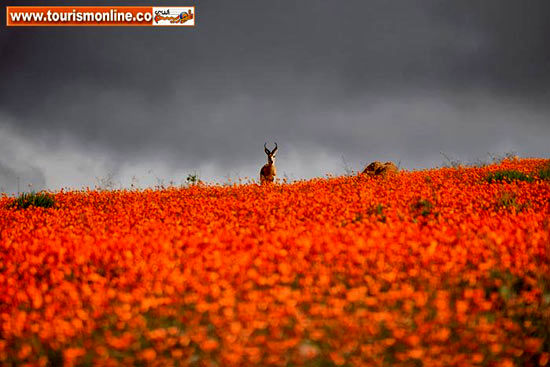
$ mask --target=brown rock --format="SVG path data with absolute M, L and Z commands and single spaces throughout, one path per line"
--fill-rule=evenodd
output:
M 367 174 L 371 176 L 377 176 L 382 175 L 384 176 L 388 174 L 396 173 L 399 171 L 398 170 L 397 166 L 393 163 L 388 161 L 389 162 L 382 163 L 378 161 L 374 161 L 365 168 L 362 173 Z

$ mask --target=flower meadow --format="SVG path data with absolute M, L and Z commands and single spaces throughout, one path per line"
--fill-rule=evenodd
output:
M 521 159 L 481 167 L 447 168 L 399 173 L 382 177 L 360 175 L 264 185 L 251 183 L 228 186 L 199 185 L 130 191 L 64 191 L 53 194 L 56 204 L 50 208 L 15 208 L 11 197 L 0 198 L 0 366 L 476 366 L 550 366 L 550 181 L 537 174 L 549 161 L 540 159 Z M 509 179 L 498 171 L 518 171 L 530 180 Z

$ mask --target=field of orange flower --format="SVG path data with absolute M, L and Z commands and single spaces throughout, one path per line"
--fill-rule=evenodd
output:
M 550 336 L 550 181 L 536 176 L 539 169 L 548 162 L 541 159 L 524 159 L 478 168 L 447 168 L 401 173 L 386 177 L 352 176 L 269 185 L 201 186 L 138 191 L 95 191 L 55 193 L 55 208 L 12 208 L 8 197 L 0 198 L 0 365 L 55 366 L 413 366 L 549 366 Z M 531 180 L 488 180 L 489 175 L 500 170 L 513 170 L 530 175 Z

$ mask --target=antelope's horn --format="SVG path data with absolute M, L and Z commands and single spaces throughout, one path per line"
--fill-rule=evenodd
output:
M 269 155 L 271 152 L 270 153 L 269 149 L 267 149 L 266 144 L 268 143 L 264 143 L 264 147 L 265 153 Z
M 272 153 L 275 153 L 277 151 L 278 147 L 276 142 L 273 144 L 275 144 L 275 148 L 273 149 Z

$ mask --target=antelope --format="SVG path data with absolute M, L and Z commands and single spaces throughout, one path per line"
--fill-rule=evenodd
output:
M 261 168 L 260 173 L 260 180 L 262 184 L 268 182 L 268 183 L 273 182 L 276 175 L 276 168 L 274 163 L 275 161 L 276 154 L 278 147 L 275 141 L 275 147 L 271 152 L 266 146 L 267 143 L 264 143 L 264 150 L 267 155 L 267 163 Z

